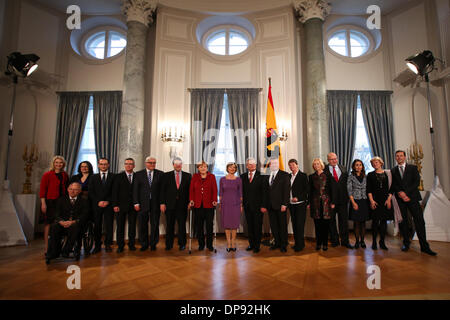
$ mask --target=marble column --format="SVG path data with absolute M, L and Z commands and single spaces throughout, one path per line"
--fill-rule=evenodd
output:
M 143 167 L 144 160 L 143 151 L 144 113 L 145 99 L 145 86 L 150 84 L 145 82 L 146 43 L 149 24 L 153 23 L 153 16 L 156 10 L 157 5 L 157 1 L 145 0 L 125 0 L 122 7 L 123 12 L 126 16 L 127 20 L 127 44 L 124 70 L 122 111 L 119 136 L 119 169 L 121 169 L 125 159 L 129 157 L 134 158 L 137 169 Z
M 309 168 L 314 158 L 318 157 L 325 161 L 328 151 L 330 153 L 328 113 L 326 98 L 326 84 L 324 55 L 323 36 L 323 21 L 330 11 L 330 5 L 322 0 L 302 0 L 293 2 L 298 19 L 304 26 L 305 42 L 305 55 L 304 60 L 306 68 L 305 72 L 306 106 L 307 146 L 307 157 L 308 162 L 304 168 Z

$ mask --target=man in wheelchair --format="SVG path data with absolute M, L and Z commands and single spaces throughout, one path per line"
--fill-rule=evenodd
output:
M 73 249 L 75 244 L 79 238 L 80 233 L 87 220 L 88 216 L 89 204 L 87 200 L 81 197 L 81 184 L 74 182 L 68 186 L 68 194 L 59 198 L 56 205 L 55 221 L 51 226 L 49 236 L 49 244 L 46 259 L 46 263 L 49 264 L 51 259 L 58 258 L 60 254 L 67 259 L 70 253 Z M 75 259 L 78 260 L 80 256 L 80 250 L 78 244 L 74 254 Z M 67 239 L 63 248 L 62 247 L 63 237 L 67 235 Z

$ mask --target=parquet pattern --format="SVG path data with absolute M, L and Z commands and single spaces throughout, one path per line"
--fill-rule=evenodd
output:
M 430 242 L 432 249 L 438 252 L 438 257 L 433 257 L 420 253 L 418 242 L 414 241 L 409 252 L 401 252 L 401 239 L 392 237 L 387 240 L 388 252 L 370 249 L 371 240 L 367 240 L 368 249 L 349 250 L 342 247 L 330 248 L 327 252 L 316 252 L 314 241 L 307 241 L 305 250 L 297 254 L 290 248 L 286 254 L 271 250 L 264 246 L 259 254 L 245 251 L 247 240 L 243 237 L 238 239 L 238 252 L 232 253 L 225 252 L 226 242 L 223 236 L 217 238 L 217 253 L 206 251 L 198 252 L 195 240 L 191 256 L 187 251 L 179 252 L 177 246 L 169 252 L 164 250 L 164 238 L 160 241 L 157 251 L 133 252 L 126 250 L 121 254 L 104 252 L 86 257 L 77 262 L 71 259 L 54 260 L 48 267 L 43 259 L 43 240 L 35 240 L 27 247 L 0 248 L 0 299 L 85 299 L 89 300 L 104 299 L 247 299 L 377 299 L 450 299 L 450 243 Z M 81 290 L 69 290 L 65 284 L 69 275 L 65 271 L 71 263 L 81 267 Z M 366 267 L 375 264 L 381 268 L 381 290 L 369 290 L 366 285 L 367 278 Z

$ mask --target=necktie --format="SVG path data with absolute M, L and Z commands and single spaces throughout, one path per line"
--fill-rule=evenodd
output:
M 132 181 L 132 177 L 131 179 L 132 175 L 130 174 L 128 174 L 128 180 L 131 185 Z
M 72 207 L 75 203 L 75 199 L 73 198 L 72 198 L 70 200 Z
M 150 189 L 151 189 L 152 183 L 151 171 L 149 171 L 148 174 L 148 180 Z M 150 193 L 150 200 L 151 198 L 151 191 Z
M 271 175 L 273 176 L 271 176 L 270 185 L 272 185 L 275 177 L 275 174 L 272 173 Z
M 250 177 L 249 180 L 251 184 L 253 177 L 253 172 L 250 172 Z
M 176 181 L 177 189 L 179 189 L 180 185 L 180 181 L 179 172 L 176 172 Z
M 333 168 L 333 176 L 337 183 L 339 180 L 336 170 L 334 165 Z
M 402 179 L 403 179 L 404 173 L 404 167 L 402 166 L 400 166 L 400 174 Z
M 102 183 L 105 184 L 106 182 L 106 174 L 104 173 L 102 173 Z

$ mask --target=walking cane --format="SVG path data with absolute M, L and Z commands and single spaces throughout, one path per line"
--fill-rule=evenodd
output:
M 217 234 L 216 229 L 216 207 L 214 207 L 214 219 L 213 223 L 214 233 L 214 253 L 217 253 L 216 244 L 216 232 Z
M 191 254 L 192 238 L 192 215 L 193 211 L 191 207 L 189 210 L 189 217 L 190 215 L 189 224 L 189 254 Z

